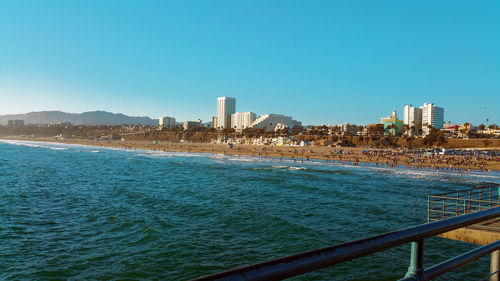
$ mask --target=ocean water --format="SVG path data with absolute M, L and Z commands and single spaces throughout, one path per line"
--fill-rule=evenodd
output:
M 241 156 L 115 149 L 87 146 L 21 141 L 0 141 L 0 280 L 185 280 L 241 266 L 412 226 L 426 222 L 427 195 L 469 188 L 479 184 L 500 183 L 500 173 L 494 172 L 490 175 L 476 172 L 471 175 L 439 174 L 426 170 L 347 165 L 314 161 L 305 163 Z M 404 276 L 409 264 L 410 246 L 406 245 L 370 256 L 297 277 L 292 280 L 396 280 Z M 424 264 L 429 266 L 477 246 L 438 238 L 426 239 Z M 476 280 L 488 274 L 490 258 L 486 257 L 445 275 L 440 280 Z

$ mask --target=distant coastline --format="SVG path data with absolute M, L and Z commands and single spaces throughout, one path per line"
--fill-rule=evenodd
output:
M 58 143 L 120 148 L 131 149 L 142 149 L 156 151 L 172 151 L 198 153 L 209 153 L 233 155 L 245 155 L 259 157 L 270 157 L 298 162 L 305 162 L 311 160 L 318 160 L 356 165 L 363 163 L 375 163 L 376 165 L 392 167 L 403 166 L 414 168 L 434 169 L 437 171 L 451 171 L 466 174 L 468 169 L 488 173 L 488 171 L 500 171 L 500 158 L 488 160 L 474 159 L 467 163 L 464 156 L 444 156 L 429 158 L 411 154 L 401 154 L 405 150 L 399 149 L 369 149 L 357 147 L 345 147 L 341 148 L 317 146 L 302 147 L 288 146 L 254 145 L 235 144 L 231 149 L 225 144 L 195 143 L 189 143 L 162 141 L 132 140 L 101 140 L 75 139 L 33 138 L 17 136 L 15 137 L 4 137 L 0 139 Z

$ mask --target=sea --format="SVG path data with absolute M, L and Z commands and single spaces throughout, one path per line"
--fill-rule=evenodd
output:
M 255 263 L 417 225 L 427 222 L 427 195 L 461 190 L 484 184 L 500 184 L 500 172 L 487 173 L 475 171 L 468 175 L 402 167 L 390 168 L 369 164 L 331 163 L 323 161 L 293 161 L 259 157 L 110 148 L 54 143 L 8 140 L 0 140 L 0 280 L 186 280 Z M 398 280 L 406 274 L 410 259 L 410 245 L 406 245 L 293 278 L 290 280 Z M 424 265 L 430 266 L 477 247 L 471 244 L 434 237 L 425 240 Z M 489 273 L 489 256 L 441 276 L 439 280 L 479 280 Z

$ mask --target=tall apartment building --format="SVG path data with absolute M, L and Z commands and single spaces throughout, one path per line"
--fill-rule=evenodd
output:
M 166 116 L 159 118 L 159 126 L 162 128 L 167 128 L 174 127 L 176 124 L 175 118 Z
M 246 128 L 250 127 L 252 124 L 256 119 L 256 114 L 252 112 L 238 112 L 231 115 L 231 126 L 237 131 L 241 131 Z
M 434 104 L 430 103 L 423 103 L 425 104 L 421 107 L 422 113 L 422 125 L 423 129 L 427 134 L 427 125 L 430 125 L 437 129 L 441 129 L 443 128 L 444 116 L 444 108 L 435 106 Z
M 412 105 L 405 105 L 404 110 L 404 116 L 403 121 L 404 119 L 404 124 L 408 125 L 410 128 L 413 127 L 417 128 L 421 126 L 422 122 L 422 109 L 417 107 L 413 107 Z
M 404 108 L 404 123 L 411 127 L 414 126 L 417 131 L 420 127 L 422 130 L 424 135 L 427 135 L 429 133 L 428 124 L 437 129 L 443 129 L 444 115 L 444 108 L 436 106 L 431 103 L 424 103 L 424 105 L 418 108 L 414 107 L 411 105 L 406 105 Z
M 220 129 L 231 128 L 231 114 L 234 114 L 236 111 L 236 100 L 235 98 L 227 97 L 218 97 L 217 100 L 217 124 L 216 128 Z

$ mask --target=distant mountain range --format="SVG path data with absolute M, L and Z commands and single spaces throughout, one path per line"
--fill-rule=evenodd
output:
M 150 125 L 158 125 L 158 119 L 152 119 L 148 117 L 135 117 L 129 116 L 119 113 L 118 114 L 102 111 L 92 111 L 79 114 L 75 113 L 67 113 L 59 111 L 41 111 L 39 112 L 32 112 L 24 114 L 20 114 L 0 115 L 0 125 L 7 125 L 8 121 L 16 119 L 24 121 L 26 125 L 31 124 L 58 124 L 61 122 L 68 122 L 74 125 L 118 125 L 127 124 Z

